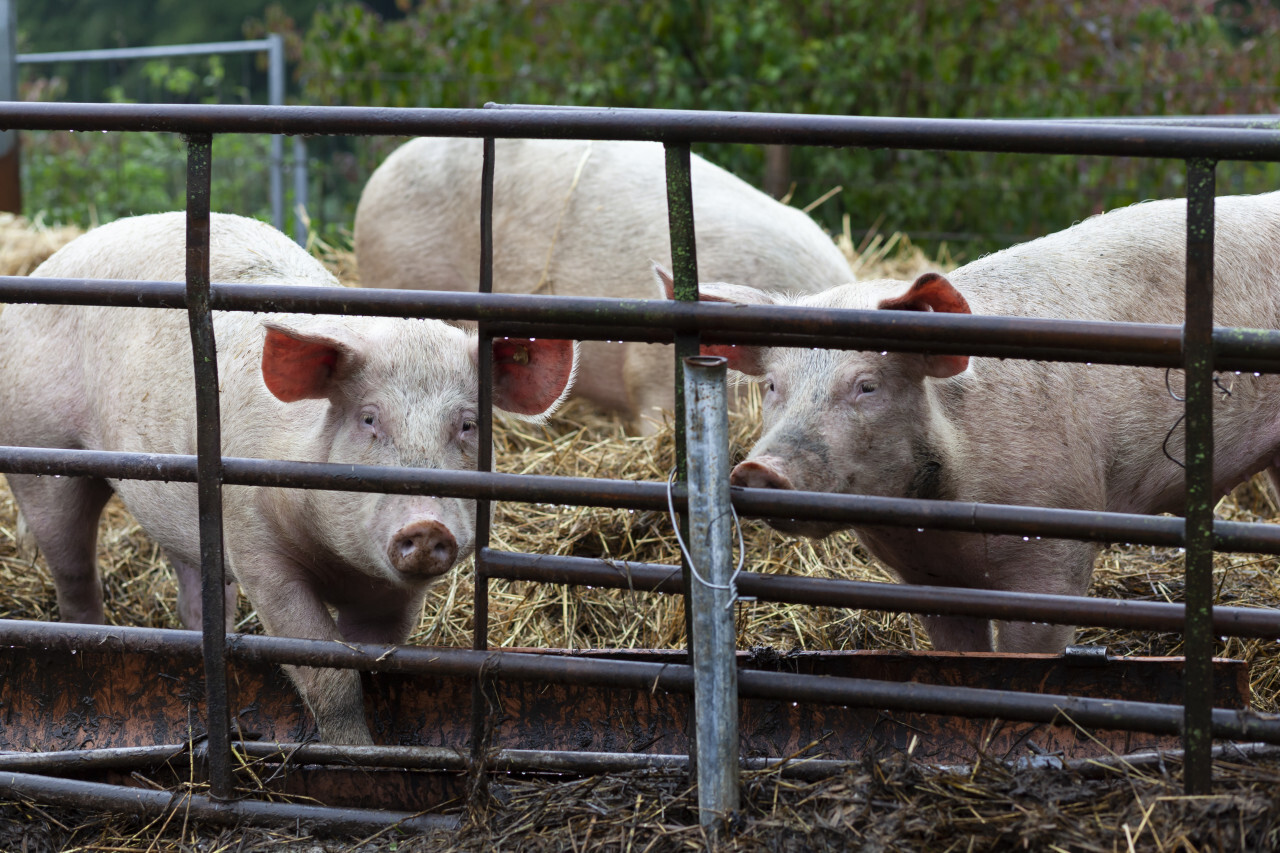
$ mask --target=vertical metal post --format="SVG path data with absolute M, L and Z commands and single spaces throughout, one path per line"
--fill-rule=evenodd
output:
M 737 678 L 733 616 L 732 567 L 732 513 L 729 494 L 729 459 L 726 380 L 727 362 L 723 357 L 694 356 L 684 359 L 684 381 L 688 454 L 688 551 L 693 577 L 691 602 L 693 614 L 692 638 L 696 727 L 696 767 L 700 821 L 705 827 L 715 827 L 739 805 L 739 754 Z
M 491 509 L 488 500 L 477 500 L 474 596 L 473 650 L 488 650 L 488 579 L 483 555 L 489 545 Z M 492 342 L 484 321 L 478 325 L 479 415 L 479 443 L 477 467 L 480 472 L 492 471 Z M 495 143 L 493 138 L 485 138 L 483 148 L 480 237 L 481 255 L 479 293 L 491 293 L 493 268 L 493 194 Z M 483 677 L 479 677 L 473 686 L 472 701 L 472 758 L 479 759 L 483 748 L 487 700 L 484 694 Z
M 18 214 L 22 213 L 19 136 L 16 129 L 0 130 L 0 210 Z M 14 0 L 0 0 L 0 100 L 17 101 L 18 76 L 16 41 L 16 13 Z
M 205 668 L 209 772 L 212 797 L 229 801 L 233 795 L 230 753 L 230 721 L 225 660 L 226 632 L 222 489 L 223 475 L 221 454 L 219 389 L 216 346 L 210 299 L 209 262 L 211 164 L 211 135 L 203 134 L 188 136 L 186 265 L 188 310 L 194 362 L 196 397 L 199 531 L 202 582 L 203 646 Z
M 270 147 L 270 199 L 273 225 L 280 231 L 284 231 L 285 225 L 284 219 L 283 137 L 279 135 L 272 135 Z M 269 104 L 275 106 L 284 105 L 285 72 L 284 47 L 282 34 L 274 33 L 268 36 L 268 70 Z
M 1215 161 L 1195 159 L 1187 162 L 1187 214 L 1186 307 L 1183 336 L 1183 361 L 1185 374 L 1186 580 L 1186 605 L 1184 707 L 1185 790 L 1189 795 L 1209 794 L 1212 786 L 1211 733 L 1212 692 L 1213 512 L 1214 507 L 1213 474 L 1213 296 Z
M 301 246 L 306 247 L 308 238 L 308 220 L 306 214 L 309 202 L 307 148 L 305 138 L 296 135 L 293 139 L 293 167 L 294 189 L 295 241 Z
M 698 301 L 697 257 L 691 185 L 690 147 L 688 143 L 665 143 L 665 160 L 669 226 L 675 298 L 680 301 Z M 678 332 L 675 336 L 674 416 L 675 438 L 675 465 L 678 481 L 683 482 L 686 476 L 686 438 L 685 433 L 684 358 L 699 355 L 699 335 Z M 687 561 L 682 554 L 683 592 L 687 645 L 691 662 L 695 658 L 692 643 L 693 625 L 691 594 L 691 575 Z M 691 779 L 696 779 L 696 747 L 690 749 Z M 691 712 L 689 727 L 696 740 L 696 715 Z M 682 534 L 687 533 L 687 514 L 678 521 Z

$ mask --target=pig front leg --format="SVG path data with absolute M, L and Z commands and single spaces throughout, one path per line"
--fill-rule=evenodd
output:
M 1064 540 L 1033 540 L 1028 542 L 1015 537 L 997 537 L 1003 541 L 991 573 L 1002 582 L 998 589 L 1056 595 L 1083 596 L 1087 594 L 1095 560 L 1099 549 L 1095 543 Z M 1060 653 L 1074 638 L 1076 627 L 1071 625 L 1010 621 L 996 622 L 996 650 L 1005 653 Z
M 238 578 L 246 596 L 254 606 L 267 633 L 274 636 L 330 640 L 343 639 L 324 602 L 298 569 L 284 561 L 276 562 L 262 554 L 249 571 L 238 570 Z M 365 717 L 362 687 L 359 672 L 354 670 L 285 665 L 284 669 L 314 718 L 322 741 L 336 744 L 369 745 L 373 742 Z
M 969 652 L 987 652 L 994 651 L 991 620 L 961 616 L 936 616 L 922 615 L 920 618 L 934 648 L 938 650 Z
M 96 562 L 96 545 L 100 514 L 113 493 L 105 480 L 81 477 L 8 475 L 8 480 L 28 532 L 44 555 L 55 585 L 60 617 L 65 622 L 100 624 L 104 623 L 103 592 Z
M 166 555 L 174 568 L 178 584 L 178 607 L 180 619 L 185 627 L 192 630 L 201 630 L 203 625 L 202 618 L 203 605 L 202 596 L 202 580 L 200 566 L 176 557 L 166 550 Z M 228 632 L 234 630 L 239 587 L 232 581 L 225 583 L 225 627 Z

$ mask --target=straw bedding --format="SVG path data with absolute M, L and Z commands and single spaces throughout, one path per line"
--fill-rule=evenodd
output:
M 1017 770 L 986 762 L 961 771 L 940 772 L 900 755 L 873 757 L 842 775 L 818 782 L 798 782 L 769 772 L 744 776 L 742 811 L 734 824 L 735 846 L 748 850 L 1116 850 L 1269 849 L 1276 846 L 1280 760 L 1270 755 L 1221 758 L 1213 797 L 1184 798 L 1178 764 L 1173 759 L 1153 768 L 1083 771 Z M 369 839 L 320 840 L 305 833 L 199 827 L 178 812 L 153 822 L 17 803 L 0 803 L 0 851 L 199 851 L 548 850 L 681 850 L 706 844 L 695 820 L 696 797 L 682 774 L 650 772 L 568 781 L 513 778 L 492 784 L 489 795 L 468 805 L 460 832 L 412 839 L 388 832 Z M 667 648 L 682 645 L 684 620 L 678 597 L 495 581 L 489 590 L 492 646 Z M 672 465 L 670 424 L 648 438 L 627 437 L 614 420 L 574 402 L 547 425 L 498 423 L 495 458 L 499 471 L 663 481 Z M 665 563 L 678 560 L 666 514 L 502 503 L 495 509 L 494 545 L 503 549 Z M 738 605 L 739 648 L 810 649 L 926 648 L 925 632 L 908 616 L 751 602 Z M 176 585 L 160 553 L 115 500 L 104 516 L 99 546 L 110 623 L 177 628 Z M 890 576 L 846 533 L 817 542 L 782 537 L 755 521 L 744 524 L 748 570 L 888 582 Z M 1176 601 L 1182 596 L 1182 556 L 1173 550 L 1117 545 L 1100 556 L 1091 592 L 1098 597 Z M 56 619 L 55 593 L 41 559 L 22 552 L 15 537 L 15 508 L 7 488 L 0 488 L 0 618 Z M 454 646 L 471 644 L 473 576 L 467 564 L 434 589 L 410 642 Z M 927 258 L 902 235 L 872 238 L 855 247 L 847 232 L 838 236 L 859 277 L 909 278 L 925 269 L 949 266 L 950 258 Z M 1280 599 L 1275 558 L 1218 554 L 1214 581 L 1223 604 L 1270 607 Z M 0 274 L 25 274 L 76 231 L 43 228 L 17 219 L 0 219 Z M 1280 648 L 1275 642 L 1231 639 L 1219 644 L 1218 653 L 1251 661 L 1254 708 L 1277 712 Z M 1108 645 L 1114 655 L 1180 654 L 1178 635 L 1084 628 L 1079 641 Z M 1280 510 L 1257 482 L 1245 484 L 1218 506 L 1223 518 L 1280 522 Z M 743 416 L 735 418 L 731 443 L 739 456 L 750 447 L 757 398 L 749 394 Z M 351 253 L 319 244 L 312 249 L 347 281 L 355 275 Z M 256 616 L 241 599 L 238 629 L 259 632 Z

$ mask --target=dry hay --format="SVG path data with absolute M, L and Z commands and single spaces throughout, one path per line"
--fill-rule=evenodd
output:
M 39 216 L 33 221 L 5 212 L 0 212 L 0 275 L 15 276 L 27 275 L 59 248 L 81 233 L 81 229 L 71 226 L 47 226 Z
M 743 810 L 735 824 L 736 846 L 753 850 L 869 849 L 918 850 L 1061 849 L 1266 849 L 1274 846 L 1280 760 L 1221 760 L 1214 797 L 1183 798 L 1177 765 L 1087 778 L 1072 771 L 1019 770 L 985 762 L 967 772 L 939 773 L 901 756 L 871 758 L 843 775 L 810 784 L 759 773 L 745 777 Z M 248 851 L 552 849 L 677 850 L 703 845 L 684 776 L 653 772 L 568 781 L 511 778 L 491 786 L 492 801 L 473 804 L 460 832 L 431 837 L 317 840 L 304 833 L 198 827 L 180 814 L 152 822 L 12 803 L 0 805 L 0 850 L 233 850 Z M 490 583 L 490 641 L 495 647 L 670 648 L 683 643 L 684 622 L 679 597 L 499 581 Z M 663 481 L 672 465 L 670 425 L 647 438 L 627 437 L 615 421 L 575 402 L 548 425 L 498 423 L 495 456 L 499 471 Z M 677 560 L 669 519 L 662 513 L 501 503 L 494 512 L 495 548 L 671 564 Z M 768 646 L 777 649 L 926 649 L 928 639 L 913 618 L 896 614 L 751 602 L 738 606 L 739 647 Z M 173 579 L 157 549 L 116 501 L 105 514 L 98 548 L 111 624 L 179 628 Z M 744 526 L 749 571 L 884 581 L 891 578 L 847 533 L 816 542 L 786 538 L 750 520 Z M 1100 597 L 1180 601 L 1184 558 L 1175 550 L 1118 545 L 1100 555 L 1091 593 Z M 0 490 L 0 617 L 56 619 L 55 595 L 42 560 L 20 556 L 14 536 L 15 509 L 7 489 Z M 469 647 L 473 622 L 471 566 L 465 565 L 434 589 L 411 642 Z M 1215 588 L 1222 604 L 1271 607 L 1279 598 L 1275 558 L 1221 554 L 1215 560 Z M 908 277 L 949 262 L 927 258 L 903 236 L 869 237 L 854 263 L 860 277 Z M 1254 707 L 1276 712 L 1280 654 L 1272 641 L 1228 639 L 1217 652 L 1251 661 Z M 1120 655 L 1179 654 L 1181 639 L 1177 635 L 1084 628 L 1079 641 L 1105 644 Z M 1257 482 L 1244 485 L 1218 507 L 1223 518 L 1280 522 L 1278 509 Z M 353 275 L 351 253 L 328 245 L 312 249 L 345 280 Z M 734 418 L 732 445 L 738 457 L 752 444 L 753 413 Z M 260 632 L 256 616 L 241 599 L 239 630 Z

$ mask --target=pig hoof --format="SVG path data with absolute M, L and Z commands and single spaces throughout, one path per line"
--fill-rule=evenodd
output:
M 428 577 L 442 574 L 452 567 L 457 557 L 457 544 L 455 538 L 446 526 L 436 521 L 419 521 L 404 527 L 394 535 L 388 553 L 392 566 L 400 573 L 411 576 Z

